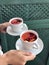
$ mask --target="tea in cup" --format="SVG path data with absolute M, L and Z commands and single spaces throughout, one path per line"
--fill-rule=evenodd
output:
M 18 17 L 17 17 L 10 19 L 9 23 L 12 25 L 10 25 L 13 31 L 15 32 L 19 32 L 21 29 L 23 25 L 23 19 Z
M 22 45 L 23 45 L 25 49 L 30 50 L 34 49 L 32 48 L 38 49 L 39 45 L 38 42 L 39 36 L 37 32 L 33 30 L 29 30 L 22 32 L 20 35 L 20 39 L 22 43 Z

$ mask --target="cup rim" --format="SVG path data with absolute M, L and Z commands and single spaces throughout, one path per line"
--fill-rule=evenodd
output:
M 34 33 L 37 36 L 37 39 L 34 41 L 33 42 L 27 42 L 29 44 L 29 43 L 33 43 L 37 41 L 39 37 L 38 33 L 35 30 L 27 30 L 27 31 L 24 31 L 20 34 L 20 38 L 22 42 L 26 42 L 26 41 L 25 41 L 22 39 L 22 36 L 25 32 L 31 32 Z M 35 32 L 35 33 L 34 32 Z M 36 33 L 36 34 L 35 33 Z
M 23 19 L 19 17 L 13 17 L 15 18 L 11 18 L 9 21 L 10 24 L 13 25 L 18 25 L 20 24 L 12 24 L 11 21 L 15 19 L 20 19 L 21 21 L 20 25 L 21 23 L 22 24 L 23 23 Z

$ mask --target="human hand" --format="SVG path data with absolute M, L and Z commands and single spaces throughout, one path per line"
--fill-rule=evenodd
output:
M 34 59 L 36 56 L 29 52 L 26 52 L 18 50 L 10 50 L 12 51 L 8 51 L 8 52 L 4 54 L 4 56 L 7 60 L 8 65 L 9 64 L 16 65 L 25 65 L 27 61 L 34 60 Z
M 6 32 L 6 28 L 11 24 L 9 22 L 5 22 L 5 23 L 0 24 L 0 32 L 5 33 Z

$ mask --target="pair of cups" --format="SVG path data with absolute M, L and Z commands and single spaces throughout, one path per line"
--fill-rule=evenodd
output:
M 39 48 L 39 44 L 38 43 L 39 36 L 37 32 L 33 30 L 25 30 L 27 31 L 23 31 L 20 35 L 20 39 L 24 48 L 28 50 L 30 50 L 34 48 L 37 49 Z M 11 24 L 11 27 L 14 32 L 20 32 L 21 28 L 22 30 L 23 24 L 23 19 L 18 17 L 16 18 L 14 18 L 10 19 L 9 23 Z

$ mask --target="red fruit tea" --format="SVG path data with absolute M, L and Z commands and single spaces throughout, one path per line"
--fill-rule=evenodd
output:
M 37 38 L 37 37 L 34 33 L 30 32 L 26 32 L 22 35 L 22 39 L 25 41 L 32 42 L 36 40 Z
M 17 24 L 21 23 L 21 20 L 17 19 L 15 19 L 10 22 L 13 24 Z

